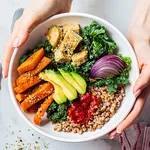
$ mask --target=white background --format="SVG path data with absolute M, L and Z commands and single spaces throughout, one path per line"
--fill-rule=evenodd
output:
M 59 150 L 61 147 L 61 150 L 75 150 L 79 149 L 86 150 L 110 150 L 115 149 L 113 150 L 121 149 L 116 141 L 105 140 L 103 141 L 98 139 L 90 142 L 74 144 L 70 143 L 63 143 L 54 141 L 41 136 L 30 128 L 22 119 L 16 111 L 12 103 L 8 92 L 7 79 L 2 80 L 2 89 L 0 92 L 0 146 L 0 150 L 5 150 L 5 146 L 9 145 L 10 146 L 9 150 L 13 150 L 16 148 L 12 145 L 15 144 L 17 150 L 18 150 L 17 145 L 15 141 L 17 140 L 17 136 L 22 137 L 23 143 L 25 144 L 29 143 L 33 144 L 36 141 L 40 142 L 36 145 L 40 146 L 41 150 L 45 150 L 44 146 L 43 148 L 44 143 L 49 143 L 49 150 Z M 83 12 L 96 15 L 105 19 L 110 22 L 114 25 L 125 35 L 128 27 L 133 9 L 135 5 L 135 0 L 74 0 L 72 7 L 72 12 Z M 26 7 L 30 0 L 0 0 L 1 3 L 0 8 L 0 57 L 2 57 L 5 45 L 8 39 L 9 35 L 9 30 L 13 13 L 16 9 L 21 7 Z M 142 121 L 146 121 L 150 120 L 150 117 L 148 117 L 148 108 L 150 108 L 150 104 L 147 103 L 142 114 L 138 120 Z M 37 138 L 40 136 L 40 139 Z M 35 149 L 31 148 L 33 150 Z

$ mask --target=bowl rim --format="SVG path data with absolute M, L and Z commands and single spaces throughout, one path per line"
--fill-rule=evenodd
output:
M 13 103 L 16 109 L 20 115 L 25 121 L 29 126 L 39 133 L 47 137 L 58 141 L 65 142 L 72 142 L 70 143 L 83 142 L 88 141 L 101 137 L 105 135 L 116 128 L 119 123 L 122 122 L 129 113 L 131 110 L 134 104 L 136 99 L 134 95 L 132 95 L 133 100 L 129 107 L 127 109 L 122 115 L 124 117 L 122 117 L 106 131 L 102 133 L 97 133 L 97 135 L 90 136 L 83 139 L 66 139 L 61 137 L 57 137 L 49 134 L 43 131 L 37 127 L 32 123 L 28 120 L 21 110 L 21 109 L 18 105 L 16 99 L 14 95 L 12 84 L 12 78 L 11 74 L 13 69 L 12 67 L 17 53 L 19 49 L 17 48 L 15 48 L 13 54 L 11 58 L 9 69 L 8 79 L 8 83 L 9 93 L 11 97 Z M 90 14 L 84 13 L 62 13 L 64 14 L 60 14 L 50 17 L 52 18 L 49 18 L 37 26 L 34 30 L 39 27 L 46 23 L 47 22 L 52 21 L 52 20 L 61 18 L 66 17 L 72 16 L 73 17 L 83 17 L 90 18 L 94 20 L 98 20 L 103 23 L 106 24 L 118 34 L 123 40 L 129 48 L 130 49 L 131 49 L 133 54 L 135 57 L 136 62 L 136 67 L 138 67 L 138 64 L 137 59 L 135 53 L 133 49 L 127 40 L 124 36 L 117 28 L 107 21 L 101 18 Z M 139 71 L 135 72 L 137 75 L 138 77 L 139 75 Z

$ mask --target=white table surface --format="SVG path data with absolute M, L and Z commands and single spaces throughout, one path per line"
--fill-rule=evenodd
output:
M 30 146 L 30 142 L 32 145 L 36 145 L 40 146 L 40 150 L 45 150 L 44 144 L 49 144 L 48 149 L 51 150 L 78 150 L 76 149 L 89 150 L 120 150 L 120 147 L 116 141 L 104 140 L 97 139 L 93 141 L 82 143 L 72 144 L 74 143 L 63 143 L 51 140 L 44 137 L 40 135 L 30 128 L 22 119 L 16 111 L 12 103 L 9 95 L 7 83 L 7 79 L 2 79 L 2 88 L 0 92 L 0 146 L 0 150 L 5 150 L 8 144 L 9 150 L 14 150 L 14 149 L 18 150 L 18 147 L 16 143 L 17 137 L 21 137 L 24 144 L 29 146 L 31 150 L 34 150 L 34 148 Z M 135 6 L 135 0 L 78 0 L 74 0 L 71 12 L 83 12 L 93 14 L 103 18 L 107 20 L 117 27 L 123 34 L 126 34 L 128 26 L 134 6 Z M 1 20 L 0 25 L 0 57 L 3 55 L 4 47 L 9 36 L 9 29 L 14 11 L 18 8 L 22 7 L 26 7 L 30 0 L 1 0 L 0 11 L 0 16 Z M 150 107 L 150 103 L 147 103 L 141 115 L 138 120 L 142 121 L 146 121 L 150 120 L 150 118 L 146 115 L 148 112 Z M 30 149 L 28 148 L 24 148 L 23 150 Z M 36 141 L 39 143 L 35 144 L 35 142 Z M 40 139 L 37 138 L 40 137 Z

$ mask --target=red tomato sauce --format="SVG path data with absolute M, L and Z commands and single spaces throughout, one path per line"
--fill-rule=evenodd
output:
M 92 95 L 88 93 L 85 94 L 80 96 L 79 100 L 77 102 L 73 102 L 69 109 L 68 110 L 68 114 L 72 121 L 77 124 L 87 124 L 89 121 L 91 117 L 95 111 L 98 105 L 99 105 L 100 99 L 95 96 Z

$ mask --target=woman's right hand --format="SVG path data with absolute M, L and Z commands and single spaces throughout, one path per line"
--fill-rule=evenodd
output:
M 14 48 L 22 46 L 26 41 L 28 38 L 31 31 L 40 23 L 47 19 L 47 18 L 56 14 L 68 12 L 70 11 L 72 0 L 33 0 L 31 4 L 24 10 L 23 14 L 16 22 L 12 33 L 6 45 L 3 57 L 2 64 L 3 77 L 7 77 L 8 76 L 8 72 L 10 60 L 13 52 L 14 50 Z

